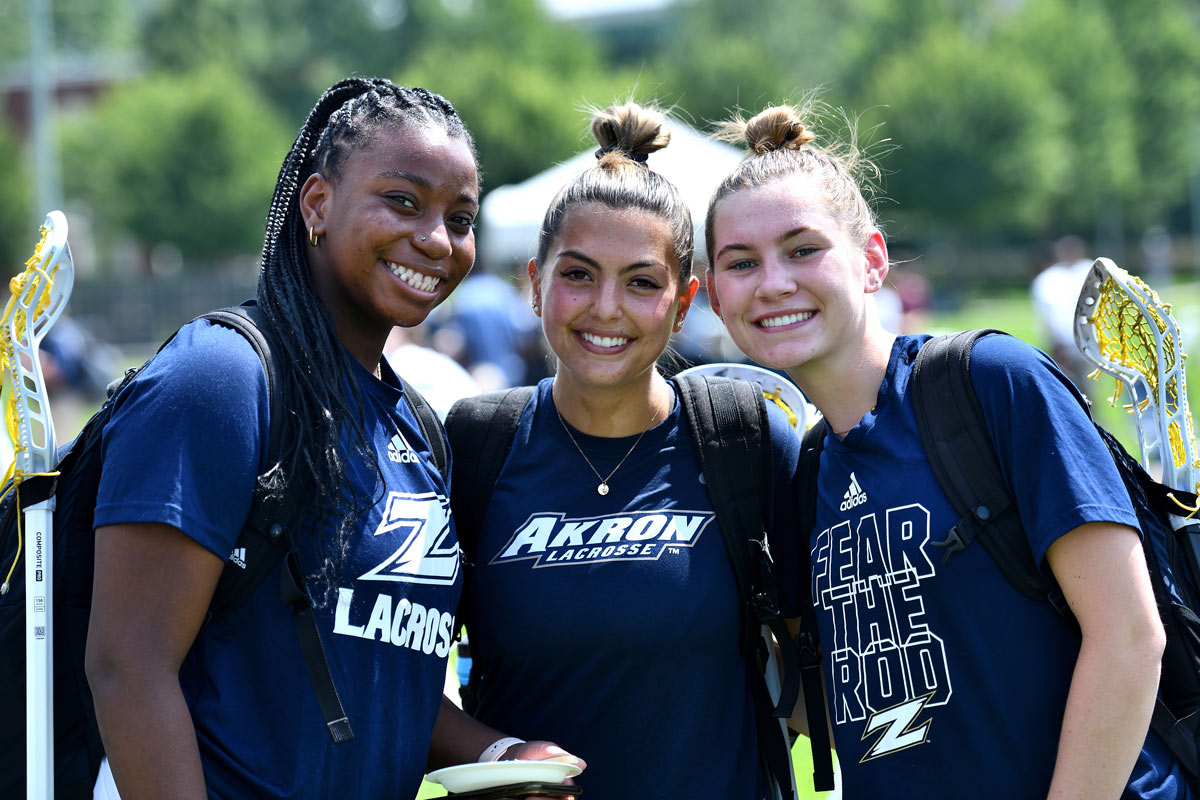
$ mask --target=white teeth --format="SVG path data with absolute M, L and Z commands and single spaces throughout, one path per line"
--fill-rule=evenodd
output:
M 393 274 L 409 285 L 421 291 L 432 292 L 438 288 L 441 282 L 440 278 L 426 275 L 409 268 L 398 265 L 392 262 L 385 262 Z
M 607 348 L 622 346 L 628 343 L 631 339 L 624 337 L 601 337 L 585 332 L 581 332 L 581 335 L 584 340 L 596 346 Z
M 814 312 L 810 312 L 796 313 L 783 316 L 770 318 L 762 320 L 757 324 L 761 327 L 770 328 L 793 324 L 800 321 L 806 320 L 812 317 Z

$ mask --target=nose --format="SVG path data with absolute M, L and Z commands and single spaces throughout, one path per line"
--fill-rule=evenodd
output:
M 412 238 L 413 244 L 422 254 L 431 259 L 438 260 L 448 257 L 453 250 L 450 237 L 444 221 L 438 220 L 432 227 L 422 230 L 420 225 L 414 232 Z
M 615 319 L 621 315 L 621 281 L 602 278 L 598 281 L 592 307 L 593 315 L 601 319 Z
M 756 296 L 763 299 L 773 299 L 787 296 L 796 291 L 797 285 L 791 270 L 778 257 L 772 256 L 763 260 L 761 272 L 762 278 L 756 289 Z

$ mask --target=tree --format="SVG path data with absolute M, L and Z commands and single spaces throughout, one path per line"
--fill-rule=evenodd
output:
M 113 90 L 92 112 L 65 123 L 63 151 L 67 191 L 86 201 L 95 217 L 97 231 L 131 234 L 148 247 L 164 241 L 177 245 L 191 263 L 211 262 L 236 254 L 255 253 L 261 248 L 265 217 L 274 180 L 292 137 L 268 105 L 235 74 L 218 66 L 185 75 L 152 77 Z
M 1003 235 L 1036 231 L 1054 202 L 1055 188 L 1065 172 L 1064 113 L 1052 102 L 1046 81 L 1035 68 L 1009 58 L 1002 50 L 985 47 L 956 27 L 938 26 L 880 65 L 865 94 L 872 105 L 884 107 L 867 113 L 866 119 L 884 118 L 884 132 L 896 146 L 881 166 L 888 175 L 884 192 L 899 204 L 895 215 L 910 236 L 929 229 L 931 225 L 951 225 L 962 235 Z
M 1036 68 L 1048 84 L 1049 100 L 1064 112 L 1064 165 L 1054 191 L 1056 196 L 1043 225 L 1049 233 L 1091 229 L 1103 204 L 1125 200 L 1127 205 L 1135 203 L 1140 189 L 1136 139 L 1137 125 L 1134 113 L 1136 84 L 1108 12 L 1093 3 L 1076 0 L 1041 0 L 1028 4 L 998 28 L 992 47 L 1009 53 L 1012 61 Z
M 401 84 L 423 86 L 446 96 L 452 102 L 476 138 L 486 189 L 522 180 L 586 147 L 586 112 L 582 109 L 588 104 L 602 107 L 631 96 L 637 76 L 606 68 L 596 44 L 576 30 L 548 20 L 534 0 L 497 0 L 475 6 L 471 13 L 456 20 L 442 19 L 444 36 L 436 36 L 418 50 L 410 66 L 396 77 Z
M 1100 5 L 1106 9 L 1118 34 L 1122 56 L 1130 66 L 1136 89 L 1132 98 L 1132 114 L 1135 121 L 1136 169 L 1141 178 L 1139 194 L 1127 205 L 1126 220 L 1132 224 L 1143 225 L 1160 221 L 1168 210 L 1187 201 L 1191 139 L 1200 116 L 1200 24 L 1196 17 L 1196 4 L 1175 0 L 1146 0 L 1136 3 L 1105 0 Z
M 0 173 L 5 176 L 4 189 L 0 193 L 0 261 L 4 266 L 4 273 L 10 276 L 23 270 L 23 261 L 31 255 L 38 236 L 32 209 L 32 194 L 31 183 L 19 145 L 7 127 L 0 123 Z

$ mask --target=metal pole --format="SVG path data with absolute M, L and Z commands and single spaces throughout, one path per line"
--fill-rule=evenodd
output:
M 29 83 L 31 120 L 31 135 L 34 157 L 35 205 L 33 211 L 34 223 L 39 225 L 47 211 L 61 207 L 61 184 L 55 116 L 55 93 L 57 82 L 55 74 L 54 35 L 51 0 L 28 0 L 30 47 L 29 63 L 30 77 Z

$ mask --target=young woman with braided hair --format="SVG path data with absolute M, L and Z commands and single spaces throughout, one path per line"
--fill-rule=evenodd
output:
M 533 306 L 557 363 L 555 375 L 532 388 L 478 531 L 462 533 L 466 559 L 464 616 L 479 680 L 477 717 L 490 725 L 551 739 L 588 759 L 588 770 L 577 779 L 587 797 L 754 800 L 767 796 L 769 779 L 759 768 L 758 722 L 749 666 L 741 648 L 742 611 L 734 574 L 706 487 L 678 387 L 655 366 L 686 316 L 699 281 L 692 275 L 693 229 L 691 215 L 677 188 L 646 164 L 670 140 L 663 114 L 632 103 L 599 111 L 591 122 L 599 161 L 561 189 L 545 214 L 536 255 L 528 266 Z M 782 411 L 768 403 L 775 523 L 781 530 L 795 530 L 794 477 L 799 442 Z M 447 422 L 454 429 L 456 416 L 482 403 L 468 397 L 453 408 Z M 477 457 L 479 448 L 469 445 L 455 460 Z
M 1077 626 L 1044 601 L 1028 598 L 1011 586 L 982 543 L 967 547 L 944 562 L 945 549 L 933 545 L 960 520 L 925 456 L 912 399 L 913 363 L 929 335 L 896 335 L 883 329 L 872 303 L 889 270 L 887 245 L 855 176 L 855 151 L 819 148 L 800 111 L 782 105 L 726 127 L 750 152 L 711 199 L 707 220 L 711 304 L 742 351 L 764 366 L 785 370 L 823 413 L 828 426 L 820 459 L 816 523 L 793 554 L 776 551 L 787 615 L 814 613 L 819 627 L 827 697 L 845 798 L 1189 798 L 1179 766 L 1156 734 L 1147 735 L 1165 642 L 1132 508 L 1120 475 L 1084 409 L 1084 400 L 1048 357 L 1011 336 L 984 336 L 972 350 L 970 377 L 1032 554 L 1045 572 L 1055 577 Z
M 448 101 L 423 89 L 400 88 L 387 80 L 354 78 L 333 85 L 310 113 L 283 164 L 268 217 L 257 299 L 275 355 L 279 407 L 270 406 L 263 366 L 248 341 L 235 331 L 203 320 L 186 325 L 121 394 L 104 438 L 104 468 L 96 506 L 96 571 L 86 664 L 108 761 L 97 789 L 114 781 L 123 799 L 174 797 L 404 798 L 414 796 L 427 764 L 461 584 L 457 547 L 448 513 L 448 490 L 399 382 L 380 355 L 393 325 L 416 325 L 457 286 L 472 266 L 479 186 L 473 140 Z M 205 625 L 208 605 L 244 522 L 261 473 L 267 494 L 298 481 L 306 490 L 291 538 L 335 687 L 355 736 L 335 745 L 307 673 L 291 612 L 279 596 L 283 559 L 236 612 Z M 503 734 L 477 723 L 439 741 L 433 766 L 473 761 Z M 270 413 L 284 413 L 278 462 L 266 463 Z M 510 757 L 539 757 L 563 752 L 533 741 L 509 752 Z

